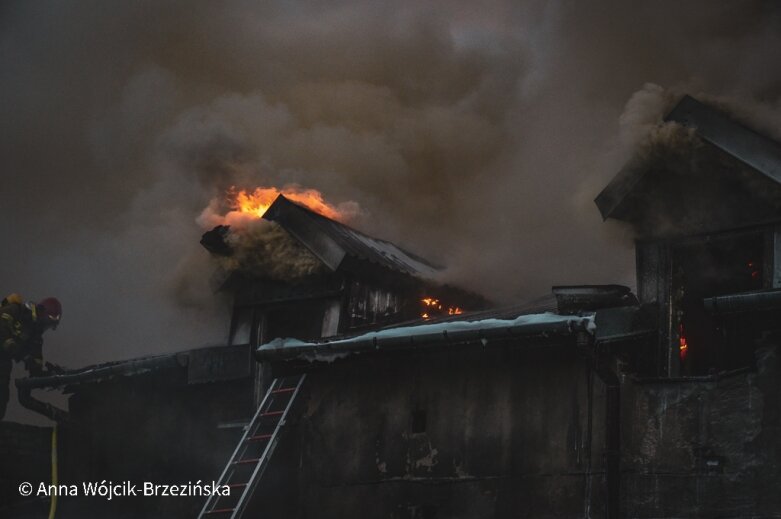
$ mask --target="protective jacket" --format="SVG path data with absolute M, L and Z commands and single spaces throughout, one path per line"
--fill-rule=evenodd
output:
M 27 370 L 33 375 L 39 375 L 43 370 L 42 345 L 43 343 L 42 336 L 45 328 L 38 322 L 35 304 L 17 304 L 13 303 L 0 308 L 0 346 L 1 354 L 18 362 L 23 361 Z
M 42 375 L 44 365 L 42 355 L 42 335 L 45 329 L 43 325 L 39 322 L 35 304 L 25 304 L 13 303 L 0 307 L 0 421 L 4 416 L 9 396 L 9 384 L 12 365 L 12 361 L 23 362 L 28 372 L 33 376 Z

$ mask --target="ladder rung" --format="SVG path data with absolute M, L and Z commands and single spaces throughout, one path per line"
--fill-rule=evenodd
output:
M 264 434 L 262 435 L 258 435 L 247 438 L 247 441 L 251 442 L 254 441 L 260 441 L 264 440 L 269 439 L 274 435 L 270 434 Z
M 243 513 L 252 494 L 251 489 L 255 488 L 273 451 L 275 439 L 280 432 L 286 417 L 293 407 L 296 396 L 304 381 L 306 375 L 273 380 L 252 420 L 246 426 L 240 442 L 236 447 L 220 477 L 220 482 L 230 488 L 240 489 L 234 493 L 239 496 L 236 501 L 220 502 L 221 496 L 212 496 L 207 499 L 198 517 L 202 519 L 215 516 L 228 518 Z M 250 442 L 262 442 L 268 442 L 254 446 L 247 445 Z M 271 411 L 272 407 L 283 407 L 285 410 Z M 261 457 L 241 459 L 249 454 Z M 244 480 L 244 482 L 226 483 L 234 478 L 239 481 Z M 283 395 L 278 399 L 272 395 Z M 264 421 L 260 420 L 264 418 L 274 418 Z M 262 454 L 255 452 L 260 448 Z M 246 469 L 236 468 L 243 465 Z
M 235 461 L 231 463 L 235 464 L 245 464 L 256 463 L 260 461 L 260 458 L 252 458 L 254 459 L 250 459 Z

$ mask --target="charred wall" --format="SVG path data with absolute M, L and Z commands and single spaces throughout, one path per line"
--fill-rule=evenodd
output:
M 746 371 L 704 380 L 661 380 L 643 383 L 627 382 L 623 388 L 623 505 L 626 517 L 775 517 L 781 509 L 781 430 L 779 401 L 781 384 L 778 349 L 777 345 L 758 350 L 756 371 Z
M 61 482 L 109 480 L 169 484 L 216 480 L 241 434 L 241 423 L 247 423 L 252 404 L 251 378 L 188 385 L 185 371 L 165 370 L 80 387 L 70 398 L 69 406 L 74 424 L 61 430 Z M 90 501 L 89 507 L 100 506 L 107 515 L 132 513 L 145 517 L 195 517 L 203 503 L 202 497 L 117 498 L 107 503 L 97 500 Z M 79 506 L 64 497 L 62 505 L 65 509 Z
M 5 508 L 26 501 L 22 507 L 30 513 L 44 515 L 48 507 L 48 503 L 36 499 L 22 498 L 18 490 L 20 484 L 25 481 L 50 482 L 51 474 L 50 470 L 51 440 L 52 429 L 48 427 L 41 427 L 10 422 L 0 422 L 0 517 L 5 517 Z
M 264 493 L 265 503 L 274 502 L 284 516 L 416 518 L 441 517 L 605 517 L 607 501 L 605 416 L 606 386 L 595 376 L 587 383 L 588 361 L 560 347 L 533 351 L 477 349 L 424 354 L 419 352 L 338 362 L 310 373 L 299 409 L 271 469 L 273 484 L 289 493 Z M 700 377 L 642 379 L 626 372 L 620 376 L 620 517 L 645 518 L 678 517 L 776 517 L 781 505 L 781 369 L 777 334 L 755 345 L 755 364 L 734 371 Z
M 482 517 L 569 517 L 604 514 L 604 387 L 597 377 L 588 378 L 586 361 L 570 350 L 550 349 L 521 352 L 513 349 L 490 350 L 478 347 L 458 352 L 409 354 L 339 363 L 309 374 L 298 421 L 289 427 L 285 443 L 298 445 L 301 451 L 285 453 L 283 444 L 273 464 L 299 467 L 297 474 L 290 475 L 289 485 L 298 488 L 295 510 L 299 517 L 465 518 Z

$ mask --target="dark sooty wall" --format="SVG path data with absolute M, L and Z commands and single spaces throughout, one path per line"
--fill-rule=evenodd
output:
M 643 384 L 628 383 L 622 388 L 623 442 L 622 455 L 624 516 L 641 518 L 672 517 L 778 517 L 781 510 L 781 426 L 779 422 L 779 362 L 776 348 L 757 350 L 757 372 L 741 373 L 708 382 L 659 382 Z
M 461 352 L 413 354 L 342 361 L 309 375 L 297 415 L 266 477 L 274 479 L 275 467 L 282 465 L 301 467 L 297 474 L 289 473 L 287 486 L 299 489 L 294 508 L 300 517 L 457 518 L 496 517 L 577 517 L 589 506 L 595 516 L 603 512 L 604 386 L 594 376 L 591 469 L 594 477 L 589 478 L 589 406 L 586 362 L 570 346 L 522 352 L 518 349 L 485 349 L 479 346 Z
M 251 409 L 251 379 L 244 379 L 203 384 L 187 385 L 183 372 L 167 370 L 103 383 L 90 388 L 82 386 L 78 393 L 71 397 L 70 408 L 77 425 L 61 430 L 60 480 L 65 482 L 105 480 L 141 483 L 148 481 L 161 484 L 207 482 L 217 478 L 241 435 L 241 428 L 224 426 L 236 422 L 246 422 Z M 203 503 L 202 497 L 127 497 L 105 502 L 99 499 L 89 500 L 89 511 L 101 506 L 106 517 L 122 516 L 134 509 L 137 517 L 195 517 Z M 65 509 L 74 505 L 66 497 L 60 505 Z

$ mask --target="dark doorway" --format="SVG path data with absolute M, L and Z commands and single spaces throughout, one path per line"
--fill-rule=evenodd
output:
M 690 242 L 673 247 L 672 266 L 672 332 L 681 362 L 682 374 L 699 375 L 750 365 L 753 359 L 753 340 L 749 337 L 727 337 L 718 320 L 705 311 L 703 298 L 762 289 L 763 237 L 759 232 L 728 237 L 707 237 L 698 242 Z
M 324 311 L 324 302 L 319 301 L 296 302 L 292 304 L 276 306 L 267 310 L 265 328 L 263 332 L 263 340 L 270 340 L 276 338 L 293 338 L 305 341 L 320 338 L 321 334 Z

